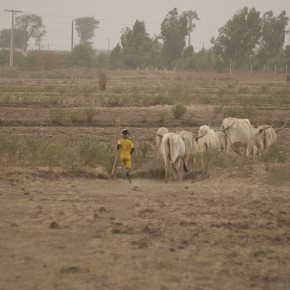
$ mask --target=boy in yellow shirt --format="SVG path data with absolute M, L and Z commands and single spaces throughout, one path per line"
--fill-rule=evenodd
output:
M 117 147 L 120 153 L 120 158 L 122 165 L 125 170 L 125 174 L 129 181 L 130 183 L 131 181 L 130 173 L 131 167 L 131 155 L 133 154 L 134 150 L 134 146 L 133 142 L 129 139 L 128 140 L 129 135 L 129 131 L 126 129 L 121 130 L 122 138 L 118 140 Z

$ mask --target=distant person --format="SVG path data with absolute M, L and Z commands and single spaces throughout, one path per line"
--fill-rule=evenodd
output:
M 290 88 L 290 74 L 288 74 L 287 77 L 287 84 Z
M 121 130 L 122 138 L 118 140 L 117 146 L 117 150 L 119 150 L 120 155 L 120 159 L 123 167 L 125 171 L 125 174 L 130 183 L 131 181 L 130 173 L 131 169 L 131 155 L 133 154 L 134 150 L 134 146 L 133 142 L 129 139 L 129 131 L 126 129 Z

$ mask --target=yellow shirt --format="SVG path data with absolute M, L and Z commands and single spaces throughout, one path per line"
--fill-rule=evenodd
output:
M 134 145 L 132 141 L 131 140 L 122 138 L 123 139 L 118 140 L 118 144 L 120 145 L 119 151 L 120 149 L 120 155 L 124 156 L 125 155 L 129 155 L 130 157 L 130 152 L 133 147 L 134 149 Z

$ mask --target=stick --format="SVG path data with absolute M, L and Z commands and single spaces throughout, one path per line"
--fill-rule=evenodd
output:
M 116 153 L 114 162 L 113 167 L 111 172 L 111 176 L 113 176 L 115 169 L 118 157 L 118 152 L 119 154 L 118 150 Z

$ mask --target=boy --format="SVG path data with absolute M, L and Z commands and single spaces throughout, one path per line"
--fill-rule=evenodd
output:
M 125 170 L 125 174 L 129 181 L 130 182 L 131 182 L 131 178 L 129 174 L 131 169 L 131 155 L 133 154 L 134 150 L 134 145 L 132 141 L 128 139 L 129 135 L 129 131 L 126 129 L 121 130 L 122 138 L 118 140 L 117 146 L 117 150 L 119 150 L 120 154 L 120 158 L 122 165 Z

